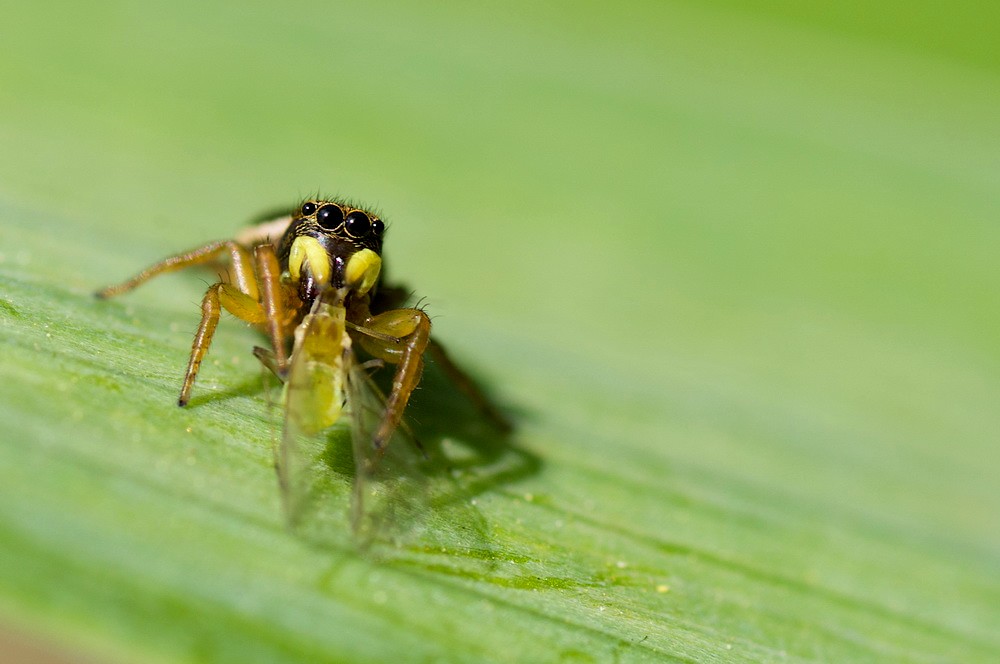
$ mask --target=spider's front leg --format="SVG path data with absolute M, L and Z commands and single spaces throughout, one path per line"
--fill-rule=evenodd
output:
M 240 260 L 233 263 L 234 283 L 218 282 L 207 289 L 202 302 L 202 318 L 195 336 L 189 361 L 178 402 L 178 406 L 185 406 L 205 355 L 210 345 L 223 308 L 238 318 L 250 324 L 265 325 L 272 344 L 275 365 L 283 372 L 287 363 L 284 317 L 283 296 L 280 285 L 280 270 L 272 244 L 255 246 L 252 260 L 246 249 L 240 247 Z
M 423 368 L 423 355 L 430 340 L 431 321 L 422 310 L 409 308 L 393 310 L 367 318 L 362 326 L 350 326 L 359 332 L 358 341 L 365 350 L 375 357 L 397 365 L 382 421 L 371 442 L 377 451 L 383 449 L 401 420 L 409 399 L 420 380 Z
M 220 281 L 208 287 L 202 302 L 202 316 L 193 344 L 178 403 L 182 407 L 189 401 L 190 393 L 217 326 L 222 308 L 248 323 L 265 325 L 273 346 L 277 364 L 282 367 L 287 363 L 285 340 L 286 333 L 283 294 L 280 283 L 280 269 L 272 244 L 261 244 L 255 247 L 252 254 L 246 247 L 234 241 L 219 241 L 156 263 L 129 280 L 106 288 L 95 294 L 102 299 L 128 292 L 156 276 L 188 267 L 210 263 L 224 253 L 229 253 L 231 283 Z

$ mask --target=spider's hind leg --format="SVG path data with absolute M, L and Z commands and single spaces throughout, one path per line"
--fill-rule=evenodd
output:
M 501 433 L 506 434 L 513 430 L 513 426 L 504 414 L 500 412 L 472 378 L 454 361 L 441 343 L 432 338 L 429 342 L 427 349 L 437 365 L 452 382 L 490 422 L 495 429 Z

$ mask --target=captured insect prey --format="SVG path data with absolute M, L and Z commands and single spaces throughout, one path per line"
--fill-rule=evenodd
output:
M 184 407 L 189 401 L 223 309 L 258 328 L 268 337 L 269 348 L 254 348 L 254 355 L 283 382 L 284 423 L 276 458 L 286 518 L 294 528 L 307 509 L 318 474 L 322 474 L 323 435 L 345 416 L 349 419 L 355 465 L 352 512 L 355 531 L 367 516 L 365 478 L 374 477 L 380 466 L 396 464 L 393 472 L 402 472 L 425 456 L 403 417 L 411 396 L 421 380 L 426 352 L 461 392 L 501 431 L 509 426 L 474 384 L 431 337 L 431 320 L 421 308 L 404 307 L 407 291 L 382 284 L 382 249 L 385 223 L 374 213 L 339 200 L 309 199 L 291 213 L 247 228 L 231 240 L 216 241 L 157 262 L 128 280 L 95 293 L 100 298 L 110 298 L 132 290 L 156 276 L 196 265 L 219 265 L 227 260 L 224 277 L 207 288 L 201 306 L 201 315 L 177 402 Z M 390 387 L 383 394 L 369 374 L 387 365 L 394 366 Z M 410 438 L 392 445 L 393 437 Z M 410 451 L 389 451 L 405 445 Z

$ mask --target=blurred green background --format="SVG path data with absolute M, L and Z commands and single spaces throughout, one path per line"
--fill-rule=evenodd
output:
M 96 661 L 997 661 L 1000 657 L 1000 302 L 1000 8 L 987 2 L 720 2 L 536 3 L 6 3 L 0 36 L 0 614 L 13 643 L 39 642 L 52 658 L 83 651 Z M 173 408 L 207 273 L 168 277 L 118 301 L 98 304 L 89 293 L 170 253 L 231 235 L 248 217 L 318 192 L 372 202 L 391 226 L 386 252 L 390 272 L 427 298 L 437 333 L 519 423 L 512 444 L 538 464 L 531 473 L 496 478 L 474 499 L 496 558 L 480 567 L 426 550 L 373 561 L 349 544 L 321 550 L 284 532 L 270 453 L 276 424 L 249 350 L 259 336 L 224 320 L 192 409 Z

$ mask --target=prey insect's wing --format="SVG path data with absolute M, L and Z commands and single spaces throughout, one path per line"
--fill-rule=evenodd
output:
M 385 397 L 363 367 L 351 356 L 347 372 L 355 471 L 355 479 L 351 510 L 351 516 L 354 532 L 364 547 L 378 540 L 398 543 L 400 535 L 417 523 L 424 508 L 423 502 L 426 469 L 420 451 L 411 436 L 404 435 L 406 429 L 396 431 L 379 450 L 373 442 L 385 411 Z
M 345 360 L 350 354 L 350 340 L 344 328 L 344 309 L 317 299 L 313 308 L 296 330 L 284 391 L 285 414 L 282 434 L 276 460 L 285 514 L 291 528 L 298 529 L 308 523 L 312 526 L 320 522 L 343 519 L 332 506 L 341 501 L 330 500 L 334 494 L 347 492 L 348 480 L 331 470 L 336 466 L 330 451 L 337 445 L 328 445 L 329 436 L 321 435 L 339 419 L 344 404 L 346 383 Z
M 395 557 L 409 555 L 443 555 L 447 552 L 469 552 L 469 560 L 489 560 L 487 528 L 468 491 L 455 481 L 444 454 L 425 455 L 404 423 L 384 444 L 377 448 L 373 442 L 386 411 L 385 397 L 353 354 L 341 299 L 320 297 L 297 330 L 285 386 L 285 421 L 277 461 L 285 509 L 290 526 L 300 534 L 318 543 L 341 541 L 348 524 L 343 507 L 350 492 L 350 521 L 358 546 Z M 354 468 L 345 457 L 348 446 L 336 424 L 346 401 L 349 413 Z
M 351 357 L 347 369 L 349 398 L 355 466 L 355 481 L 352 499 L 352 525 L 358 543 L 363 547 L 393 557 L 417 554 L 422 556 L 475 552 L 474 558 L 481 561 L 489 548 L 485 521 L 468 493 L 454 478 L 445 459 L 440 453 L 425 453 L 404 420 L 387 442 L 379 449 L 373 443 L 385 412 L 385 397 L 365 369 Z

